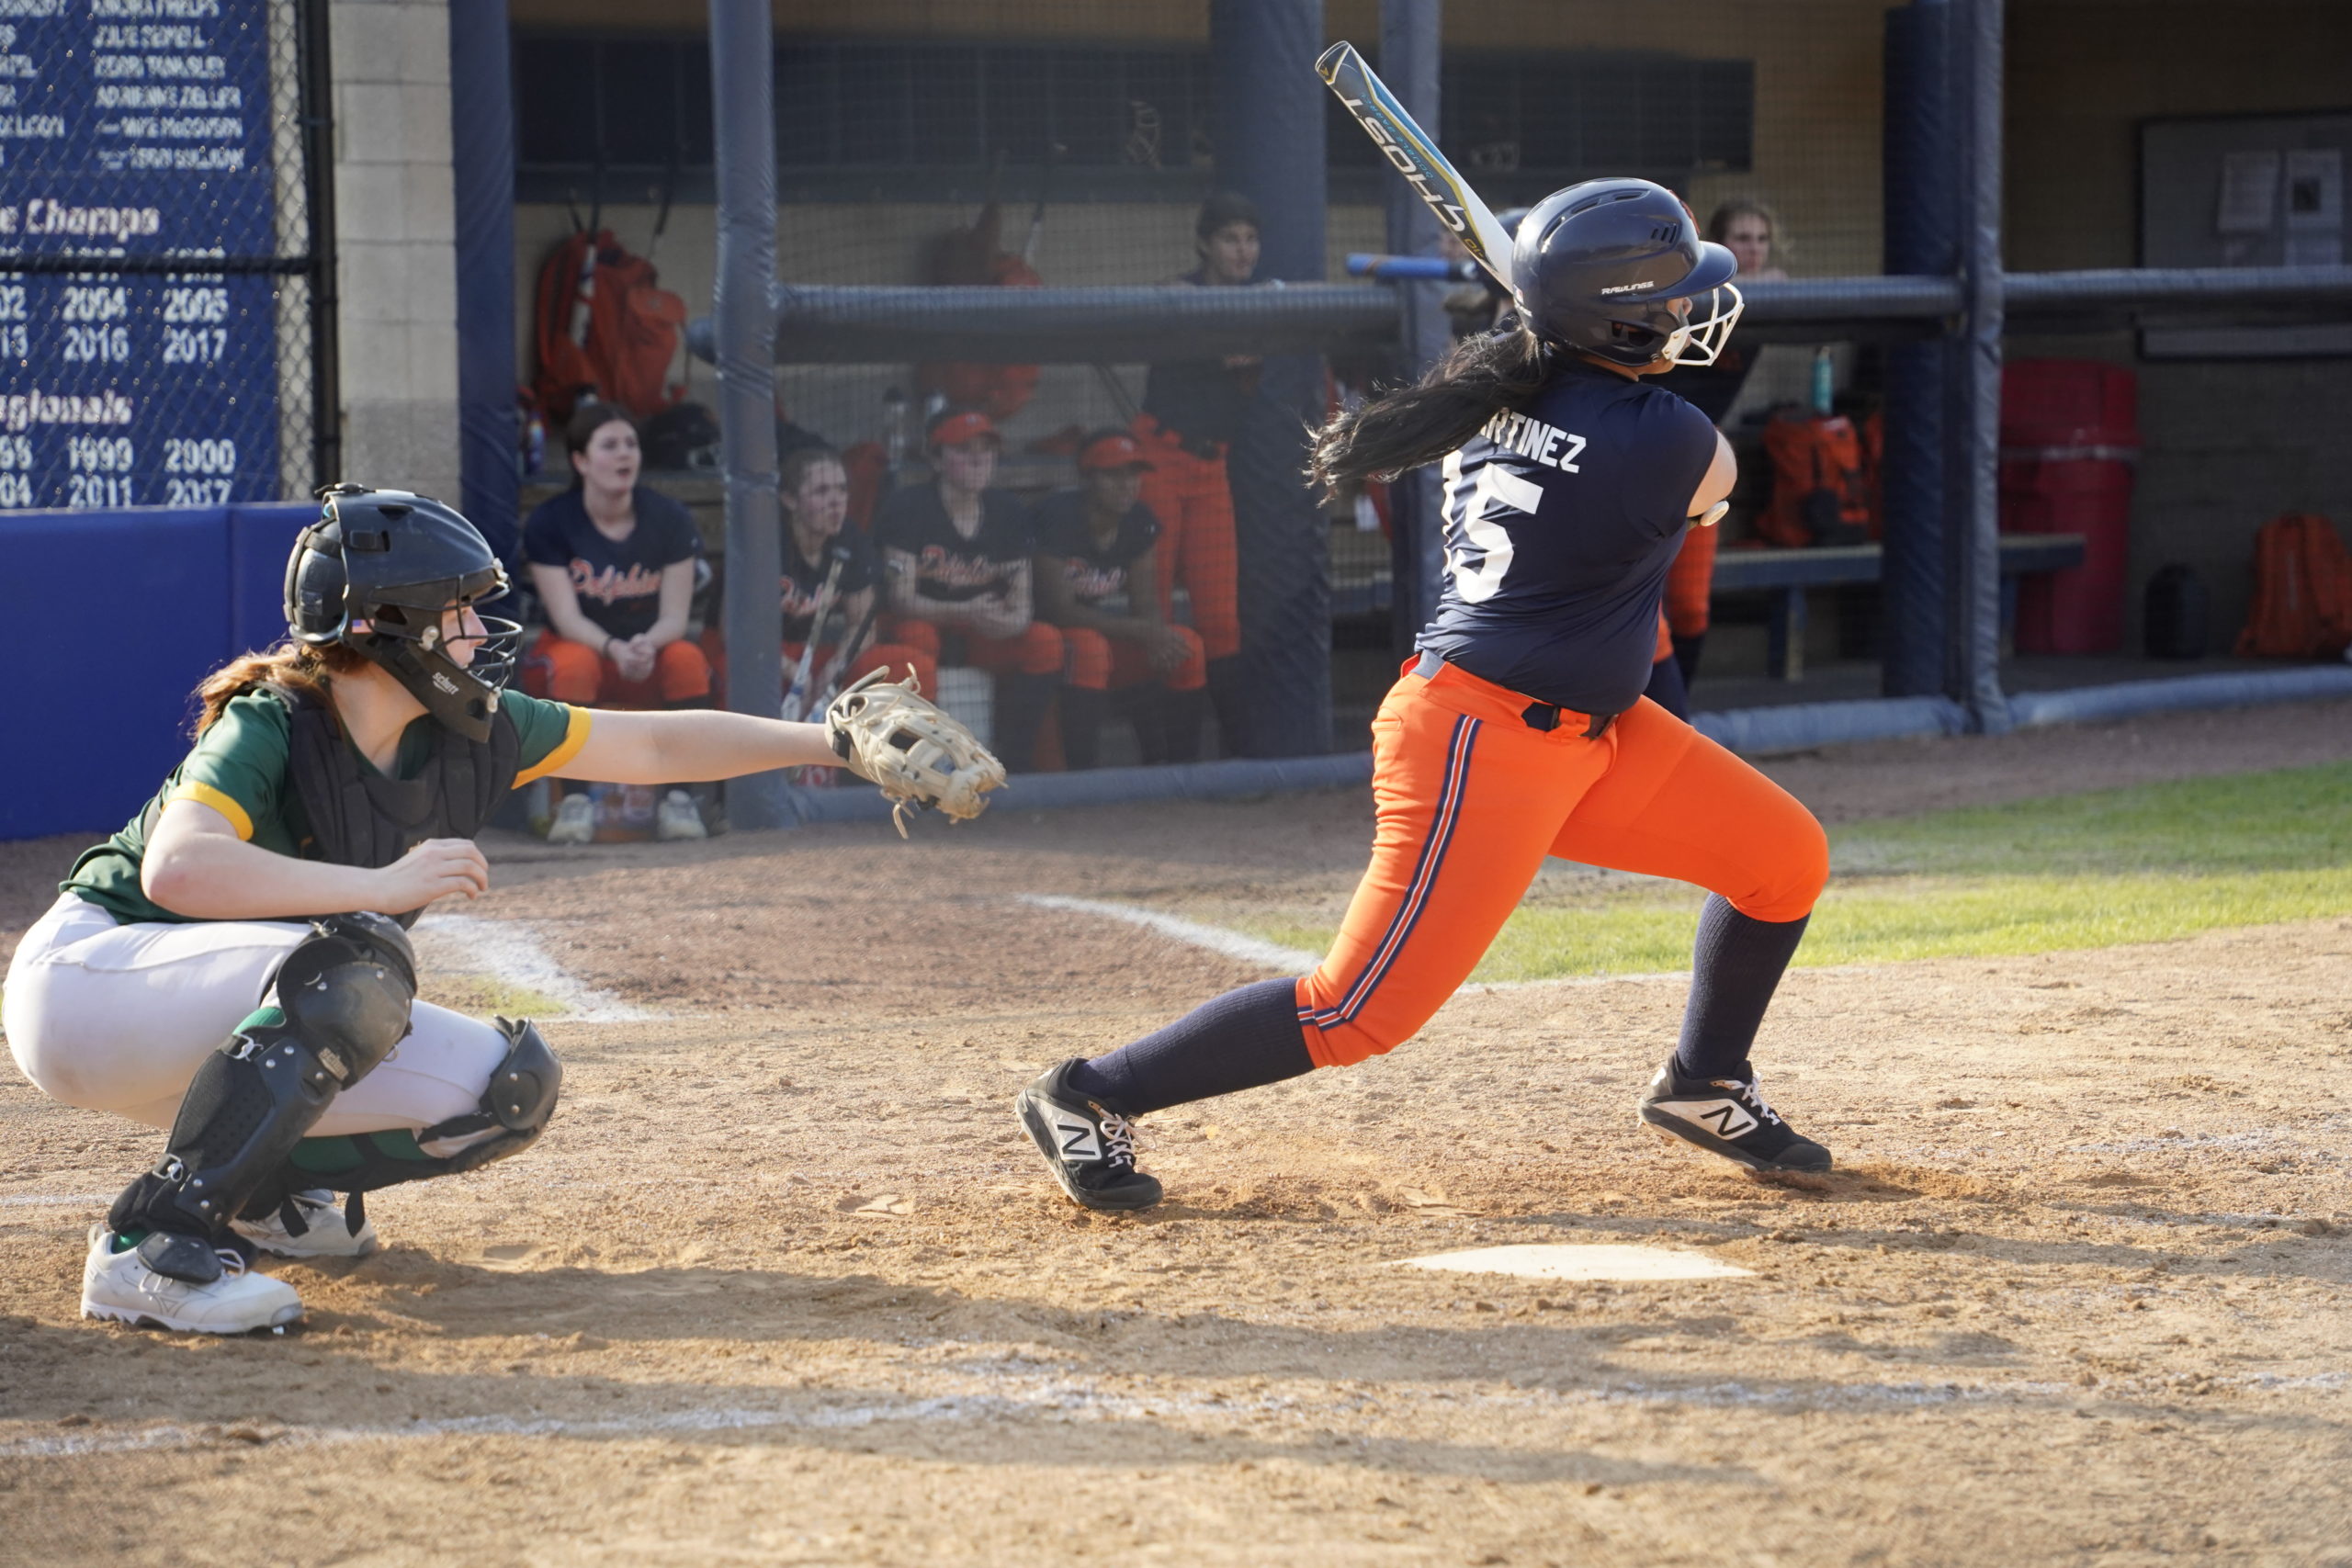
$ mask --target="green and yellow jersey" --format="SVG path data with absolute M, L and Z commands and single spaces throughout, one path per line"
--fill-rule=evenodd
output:
M 121 831 L 79 856 L 62 887 L 105 909 L 123 923 L 189 921 L 147 899 L 140 882 L 149 814 L 175 799 L 193 799 L 220 813 L 243 840 L 275 852 L 300 858 L 316 858 L 309 819 L 288 776 L 291 716 L 282 701 L 259 691 L 233 698 L 151 801 Z M 577 754 L 589 736 L 592 716 L 586 710 L 508 691 L 500 699 L 501 711 L 512 720 L 520 738 L 515 788 L 555 773 Z M 420 716 L 402 732 L 395 765 L 399 777 L 413 777 L 426 764 L 434 747 L 433 719 Z M 372 773 L 375 768 L 362 756 L 359 765 Z

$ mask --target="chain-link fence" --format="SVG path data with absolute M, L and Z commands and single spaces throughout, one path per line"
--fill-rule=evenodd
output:
M 333 327 L 327 154 L 324 0 L 11 0 L 0 15 L 0 508 L 201 506 L 302 496 L 334 468 Z

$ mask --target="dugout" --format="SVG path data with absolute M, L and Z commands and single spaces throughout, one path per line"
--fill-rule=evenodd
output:
M 1868 276 L 1885 265 L 1886 7 L 1881 5 L 1721 6 L 1540 7 L 1456 3 L 1442 9 L 1443 134 L 1499 203 L 1589 171 L 1573 163 L 1536 165 L 1531 151 L 1562 131 L 1540 113 L 1545 85 L 1571 81 L 1624 118 L 1689 121 L 1680 148 L 1581 142 L 1577 154 L 1668 178 L 1703 209 L 1722 194 L 1764 189 L 1800 240 L 1799 276 Z M 843 96 L 843 83 L 865 83 L 878 100 L 900 101 L 938 51 L 965 51 L 977 80 L 941 118 L 952 119 L 1017 60 L 1046 80 L 1063 51 L 1090 49 L 1132 81 L 1190 53 L 1195 100 L 1213 8 L 1006 4 L 962 8 L 955 38 L 941 38 L 922 8 L 864 7 L 855 35 L 830 27 L 823 7 L 775 7 L 779 80 L 778 272 L 789 281 L 852 286 L 915 284 L 923 238 L 967 218 L 988 191 L 987 159 L 910 121 L 889 152 L 848 156 L 852 130 L 887 116 Z M 2190 5 L 2155 4 L 2162 21 L 2119 33 L 2112 6 L 2073 0 L 2021 0 L 2008 7 L 2007 146 L 2081 148 L 2080 157 L 2010 156 L 2007 261 L 2017 269 L 2129 265 L 2140 258 L 2137 128 L 2151 116 L 2184 113 L 2261 114 L 2329 102 L 2346 24 L 2338 7 L 2267 4 L 2257 39 Z M 2213 583 L 2215 625 L 2233 628 L 2243 615 L 2253 526 L 2290 503 L 2341 509 L 2346 479 L 2312 412 L 2343 389 L 2343 365 L 2318 357 L 2264 367 L 2141 363 L 2139 337 L 2126 321 L 2044 312 L 2008 344 L 2011 355 L 2105 358 L 2131 365 L 2148 383 L 2126 603 L 2134 620 L 2144 580 L 2165 561 L 2188 560 Z M 1182 253 L 1190 201 L 1204 186 L 1198 169 L 1041 164 L 1009 157 L 997 188 L 1017 230 L 1043 185 L 1049 202 L 1041 254 L 1049 284 L 1146 284 Z M 575 60 L 701 47 L 649 10 L 607 6 L 594 18 L 515 6 L 516 69 L 525 127 L 517 188 L 518 254 L 543 247 L 597 177 L 593 164 L 534 160 L 534 62 L 560 40 Z M 1385 241 L 1377 171 L 1356 164 L 1349 138 L 1330 136 L 1326 275 L 1337 280 L 1340 256 Z M 785 366 L 779 375 L 795 414 L 854 428 L 906 366 Z M 709 253 L 691 167 L 675 180 L 644 153 L 636 165 L 606 164 L 604 186 L 678 191 L 662 246 L 673 258 Z M 1046 366 L 1035 405 L 1037 423 L 1086 423 L 1114 412 L 1086 365 Z M 1815 596 L 1815 665 L 1858 641 L 1841 604 Z M 1379 37 L 1378 6 L 1322 6 L 1327 36 Z M 1842 386 L 1874 375 L 1867 334 L 1849 323 L 1837 349 Z M 656 207 L 608 203 L 605 210 L 650 232 Z M 1803 374 L 1801 353 L 1774 353 L 1779 372 Z M 1338 602 L 1349 603 L 1346 550 L 1334 571 Z M 2261 479 L 2222 486 L 2224 468 Z

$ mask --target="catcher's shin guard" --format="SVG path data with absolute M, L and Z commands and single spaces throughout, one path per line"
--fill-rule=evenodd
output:
M 258 1013 L 200 1065 L 183 1099 L 159 1167 L 135 1179 L 115 1201 L 107 1222 L 115 1232 L 148 1231 L 138 1250 L 153 1271 L 187 1282 L 208 1285 L 221 1274 L 214 1244 L 258 1192 L 268 1186 L 293 1149 L 340 1093 L 372 1071 L 407 1032 L 416 987 L 413 950 L 399 925 L 377 914 L 358 913 L 323 918 L 281 964 L 274 979 L 276 1020 Z
M 302 1234 L 298 1207 L 288 1201 L 293 1193 L 320 1189 L 350 1193 L 344 1221 L 355 1235 L 366 1223 L 364 1193 L 385 1187 L 463 1173 L 520 1152 L 537 1139 L 554 1112 L 562 1077 L 560 1063 L 530 1021 L 499 1019 L 495 1022 L 509 1042 L 509 1051 L 493 1071 L 477 1110 L 418 1131 L 369 1134 L 312 1141 L 298 1159 L 284 1164 L 266 1186 L 247 1201 L 244 1216 L 254 1219 L 275 1209 L 291 1234 Z

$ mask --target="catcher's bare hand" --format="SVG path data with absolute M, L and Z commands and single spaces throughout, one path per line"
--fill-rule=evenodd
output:
M 490 879 L 486 859 L 472 840 L 452 838 L 423 840 L 394 863 L 376 873 L 382 889 L 380 909 L 397 914 L 424 908 L 437 899 L 454 895 L 472 898 L 486 891 Z

